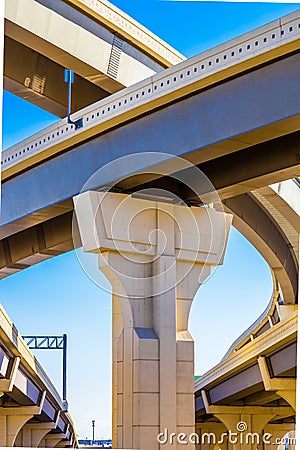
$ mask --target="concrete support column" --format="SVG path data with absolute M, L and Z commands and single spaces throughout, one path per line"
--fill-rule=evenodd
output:
M 99 267 L 111 283 L 113 294 L 113 423 L 114 445 L 119 448 L 151 450 L 159 449 L 158 434 L 167 430 L 168 434 L 191 433 L 195 431 L 194 414 L 194 352 L 193 341 L 188 331 L 188 317 L 193 298 L 199 287 L 208 276 L 212 267 L 221 263 L 232 217 L 211 208 L 192 208 L 133 198 L 127 195 L 95 192 L 87 192 L 75 198 L 75 209 L 84 250 L 99 253 Z M 167 450 L 177 448 L 168 441 L 161 447 Z M 185 448 L 195 448 L 188 444 Z
M 33 447 L 32 436 L 32 434 L 31 429 L 23 429 L 25 430 L 21 430 L 21 439 L 20 446 L 23 447 Z
M 227 429 L 223 423 L 210 422 L 212 423 L 196 423 L 196 431 L 197 439 L 196 450 L 228 450 L 228 440 Z
M 253 414 L 221 414 L 215 414 L 216 417 L 223 422 L 227 429 L 229 434 L 228 440 L 229 448 L 236 450 L 256 450 L 262 447 L 262 431 L 267 422 L 276 416 L 275 415 Z
M 66 434 L 62 433 L 50 433 L 43 438 L 45 439 L 42 439 L 39 445 L 39 447 L 44 448 L 55 448 L 60 442 L 66 438 Z
M 6 415 L 0 410 L 0 447 L 13 447 L 15 443 L 16 438 L 20 430 L 24 425 L 27 422 L 34 416 L 32 415 L 22 414 L 10 415 Z
M 60 442 L 56 444 L 55 448 L 68 448 L 72 447 L 72 441 L 66 440 L 61 440 Z
M 117 447 L 117 437 L 118 433 L 117 426 L 117 347 L 119 338 L 122 332 L 123 326 L 122 316 L 119 303 L 117 296 L 113 295 L 112 298 L 112 440 L 113 448 Z
M 41 414 L 42 409 L 46 395 L 46 390 L 41 395 L 39 406 L 4 407 L 0 407 L 0 447 L 10 447 L 14 446 L 18 434 L 24 425 L 35 415 Z M 25 440 L 31 440 L 27 434 Z
M 228 433 L 228 440 L 229 448 L 233 448 L 235 450 L 255 450 L 263 448 L 263 444 L 262 433 L 269 421 L 286 417 L 290 417 L 294 414 L 294 410 L 290 406 L 278 407 L 250 406 L 233 406 L 211 405 L 210 406 L 206 392 L 202 390 L 202 396 L 206 411 L 208 414 L 212 414 L 222 422 L 226 426 Z

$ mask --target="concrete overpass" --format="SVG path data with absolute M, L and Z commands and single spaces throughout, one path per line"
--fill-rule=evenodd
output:
M 160 428 L 160 443 L 171 447 L 179 443 L 178 438 L 182 440 L 182 434 L 187 437 L 184 442 L 192 448 L 199 436 L 213 433 L 217 440 L 211 443 L 211 450 L 229 430 L 236 432 L 236 425 L 243 422 L 249 427 L 248 431 L 262 440 L 262 435 L 271 434 L 274 441 L 269 442 L 271 449 L 275 441 L 279 444 L 287 433 L 293 433 L 295 428 L 297 306 L 284 296 L 286 290 L 280 282 L 280 269 L 273 264 L 274 287 L 272 299 L 266 310 L 257 320 L 232 346 L 221 363 L 199 379 L 195 385 L 196 403 L 196 436 L 188 425 L 191 421 L 187 401 L 180 403 L 180 413 L 177 405 L 177 418 L 181 424 L 179 428 Z M 126 358 L 129 351 L 125 333 L 129 312 L 122 299 L 116 300 L 121 295 L 120 284 L 126 291 L 133 311 L 131 320 L 137 323 L 138 338 L 145 339 L 142 329 L 148 332 L 147 340 L 155 342 L 156 336 L 144 325 L 138 312 L 133 307 L 138 303 L 138 289 L 140 277 L 132 265 L 133 249 L 128 250 L 125 236 L 119 224 L 129 223 L 130 207 L 134 210 L 133 229 L 130 225 L 129 236 L 138 236 L 135 246 L 147 244 L 141 236 L 141 228 L 151 229 L 152 218 L 149 214 L 147 221 L 139 216 L 150 207 L 155 210 L 155 205 L 147 206 L 145 200 L 138 215 L 138 206 L 133 204 L 134 200 L 120 194 L 111 194 L 108 200 L 102 192 L 87 193 L 78 195 L 75 205 L 85 251 L 99 251 L 99 266 L 113 286 L 114 334 L 115 359 L 117 367 L 115 378 L 126 377 Z M 233 219 L 246 237 L 255 235 L 256 247 L 263 253 L 266 248 L 272 249 L 272 239 L 281 232 L 285 239 L 284 248 L 293 248 L 297 275 L 298 259 L 300 195 L 298 182 L 294 180 L 287 181 L 253 192 L 249 198 L 259 209 L 259 215 L 255 215 L 257 210 L 249 207 L 248 198 L 243 199 L 242 215 L 235 214 Z M 193 352 L 189 346 L 192 340 L 187 330 L 188 310 L 181 305 L 184 287 L 178 287 L 177 314 L 177 396 L 186 396 L 189 388 L 187 372 L 189 365 L 193 363 Z M 133 335 L 134 349 L 134 364 L 138 366 L 146 381 L 141 382 L 141 390 L 154 390 L 156 373 L 151 371 L 154 385 L 143 371 L 143 358 L 136 355 L 137 337 Z M 124 267 L 118 260 L 125 256 L 127 269 L 135 281 L 130 288 L 123 275 Z M 128 442 L 121 425 L 113 441 L 120 443 Z M 122 391 L 116 382 L 118 402 L 128 394 L 124 386 Z M 255 442 L 246 445 L 242 442 L 241 449 L 256 449 Z M 144 297 L 148 297 L 147 278 L 144 282 Z M 160 210 L 167 210 L 171 215 L 172 206 L 160 206 Z M 155 411 L 155 404 L 148 403 L 143 406 Z M 156 354 L 149 351 L 147 358 L 156 359 Z M 268 230 L 266 243 L 260 234 Z M 178 218 L 178 229 L 184 230 L 184 226 Z M 155 428 L 148 417 L 147 427 Z M 209 448 L 205 440 L 199 448 Z M 156 444 L 149 436 L 148 446 Z M 269 220 L 267 229 L 262 215 Z M 195 280 L 192 275 L 188 281 L 191 285 Z M 134 445 L 143 445 L 137 438 Z M 147 265 L 148 258 L 139 260 Z M 115 233 L 113 247 L 111 233 Z M 174 217 L 180 217 L 175 208 Z M 277 258 L 281 250 L 277 246 Z M 141 405 L 144 416 L 148 416 Z M 224 438 L 224 449 L 228 443 Z M 118 404 L 116 411 L 123 407 Z M 192 441 L 187 440 L 193 434 Z M 295 278 L 297 290 L 298 282 Z M 151 322 L 148 316 L 147 323 Z M 122 208 L 123 201 L 126 206 Z
M 227 355 L 220 363 L 205 374 L 195 383 L 196 431 L 200 438 L 198 448 L 213 448 L 213 441 L 208 445 L 206 433 L 214 433 L 216 437 L 216 442 L 221 439 L 221 435 L 230 430 L 234 433 L 241 431 L 257 434 L 262 440 L 262 434 L 270 433 L 271 437 L 266 448 L 273 448 L 277 438 L 281 439 L 276 444 L 283 444 L 283 438 L 290 432 L 295 432 L 296 396 L 296 368 L 297 310 L 286 312 L 287 307 L 274 302 L 264 323 L 254 326 L 248 336 L 248 341 L 239 348 Z M 256 441 L 247 445 L 241 445 L 241 448 L 256 448 Z M 229 439 L 228 434 L 219 448 L 225 448 Z M 245 429 L 236 428 L 239 423 L 246 423 Z M 268 331 L 265 326 L 266 322 L 271 324 Z
M 78 447 L 75 429 L 66 402 L 61 399 L 57 391 L 40 365 L 28 348 L 22 338 L 2 307 L 0 306 L 0 401 L 0 447 L 9 447 Z
M 182 63 L 136 85 L 90 106 L 74 115 L 74 119 L 84 117 L 84 128 L 75 131 L 64 120 L 4 152 L 2 162 L 2 218 L 1 237 L 5 238 L 1 253 L 2 277 L 36 262 L 72 248 L 70 226 L 73 207 L 71 198 L 79 193 L 84 183 L 97 168 L 101 167 L 112 159 L 141 151 L 161 151 L 182 156 L 197 165 L 213 182 L 222 200 L 233 206 L 233 198 L 276 182 L 298 176 L 300 171 L 298 130 L 300 103 L 297 92 L 299 61 L 299 16 L 296 12 L 282 19 Z M 123 192 L 130 192 L 146 182 L 132 176 L 117 186 Z M 286 295 L 287 301 L 294 303 L 296 271 L 293 275 L 288 277 L 292 282 Z M 132 175 L 127 168 L 120 168 L 120 173 L 102 181 L 106 185 L 126 174 Z M 65 167 L 72 167 L 72 174 L 66 175 Z M 290 255 L 288 266 L 295 266 Z M 280 266 L 287 259 L 282 254 Z M 222 127 L 214 127 L 215 123 L 222 123 Z M 278 252 L 277 245 L 273 249 L 273 254 Z M 22 252 L 18 243 L 22 239 Z M 290 283 L 286 278 L 281 284 Z M 230 98 L 230 114 L 227 113 Z M 36 195 L 30 195 L 33 187 Z M 13 202 L 5 199 L 14 198 Z
M 86 0 L 68 0 L 56 2 L 49 0 L 10 0 L 5 2 L 4 88 L 60 117 L 67 116 L 67 90 L 64 81 L 64 68 L 72 69 L 77 74 L 73 92 L 73 112 L 141 80 L 161 71 L 165 68 L 182 61 L 184 57 L 140 24 L 108 2 L 94 2 Z
M 296 242 L 299 235 L 299 217 L 293 213 L 286 215 L 287 199 L 266 186 L 300 176 L 299 148 L 299 122 L 300 100 L 297 88 L 300 68 L 299 49 L 300 23 L 299 14 L 295 13 L 180 64 L 96 103 L 75 114 L 74 119 L 83 118 L 84 127 L 77 131 L 63 120 L 3 153 L 2 168 L 3 184 L 2 197 L 2 239 L 0 253 L 2 277 L 73 248 L 71 221 L 73 213 L 72 197 L 78 195 L 87 179 L 99 168 L 118 157 L 147 152 L 166 152 L 173 156 L 182 156 L 199 167 L 213 182 L 227 211 L 233 213 L 235 224 L 263 255 L 272 268 L 282 300 L 287 306 L 296 303 L 298 288 L 298 267 Z M 125 401 L 113 409 L 123 411 L 124 422 L 114 426 L 114 437 L 121 445 L 129 447 L 141 439 L 145 408 L 138 412 L 138 424 L 129 423 L 135 408 L 133 404 L 131 360 L 133 349 L 128 342 L 137 342 L 141 352 L 137 358 L 140 371 L 144 366 L 144 345 L 152 344 L 153 371 L 159 367 L 162 383 L 169 379 L 182 382 L 180 367 L 188 366 L 184 388 L 187 396 L 182 415 L 178 404 L 183 400 L 173 384 L 159 391 L 161 416 L 177 430 L 186 427 L 192 429 L 191 409 L 192 389 L 189 376 L 193 361 L 192 340 L 187 331 L 188 308 L 183 310 L 182 298 L 178 303 L 182 316 L 175 328 L 175 341 L 167 345 L 160 333 L 164 331 L 161 324 L 152 325 L 155 318 L 148 310 L 142 322 L 140 315 L 132 330 L 132 323 L 136 321 L 134 304 L 126 305 L 115 294 L 114 299 L 114 351 L 114 380 L 117 375 L 117 364 L 127 382 L 123 392 L 114 391 L 114 400 Z M 143 164 L 134 170 L 126 163 L 113 173 L 108 172 L 101 182 L 88 187 L 94 189 L 114 183 L 118 192 L 129 194 L 138 189 L 158 186 L 179 194 L 190 205 L 194 205 L 197 199 L 188 189 L 184 190 L 167 176 L 150 176 L 148 167 L 151 161 L 144 157 Z M 173 423 L 164 408 L 164 395 L 172 388 L 173 412 L 176 407 L 179 422 Z M 84 196 L 92 222 L 96 199 L 95 194 L 88 193 Z M 88 240 L 88 227 L 79 204 L 80 232 L 83 239 Z M 106 247 L 107 255 L 111 252 L 109 240 L 105 240 L 102 250 L 94 241 L 92 246 L 85 244 L 86 249 L 101 253 Z M 154 431 L 165 423 L 152 417 L 153 435 L 149 440 L 152 450 Z M 192 213 L 201 221 L 203 208 L 191 208 Z M 157 355 L 157 345 L 165 352 L 166 360 Z M 175 367 L 173 359 L 167 366 L 166 361 L 178 351 Z M 172 320 L 167 310 L 160 310 L 166 320 Z M 121 359 L 117 357 L 117 345 L 122 346 Z M 140 385 L 136 394 L 144 398 Z M 219 264 L 212 255 L 210 264 Z M 186 299 L 190 303 L 193 295 L 189 292 Z M 158 387 L 148 386 L 151 394 Z M 150 271 L 156 270 L 151 264 L 147 262 Z M 130 208 L 135 209 L 136 202 L 132 201 Z M 166 234 L 171 230 L 164 223 Z M 220 261 L 222 257 L 221 248 L 218 248 Z M 156 308 L 152 299 L 151 308 Z M 131 433 L 134 426 L 137 434 Z
M 274 448 L 276 441 L 279 448 L 284 448 L 284 439 L 287 435 L 292 438 L 288 445 L 294 449 L 295 439 L 296 390 L 298 314 L 298 305 L 288 304 L 284 302 L 276 273 L 273 272 L 273 295 L 265 310 L 251 326 L 234 342 L 218 365 L 212 368 L 195 382 L 195 403 L 197 443 L 196 448 L 211 448 L 220 440 L 219 448 L 230 448 L 233 444 L 228 433 L 247 433 L 257 433 L 257 437 L 262 443 L 262 436 L 269 434 L 268 442 L 265 442 L 266 448 Z M 298 180 L 289 180 L 253 192 L 252 194 L 260 203 L 283 231 L 288 241 L 287 245 L 294 247 L 295 258 L 299 263 L 300 198 Z M 257 441 L 248 443 L 240 442 L 241 448 L 255 448 Z M 241 216 L 235 216 L 236 226 L 243 228 Z M 239 429 L 239 424 L 246 424 L 243 429 Z M 244 213 L 250 213 L 249 209 L 245 208 Z

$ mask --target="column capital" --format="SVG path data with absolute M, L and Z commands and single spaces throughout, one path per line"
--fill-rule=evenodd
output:
M 209 269 L 222 263 L 232 218 L 229 214 L 217 211 L 213 208 L 190 207 L 141 199 L 125 194 L 88 191 L 74 198 L 75 209 L 84 251 L 100 254 L 99 263 L 101 269 L 109 279 L 113 286 L 114 295 L 139 298 L 152 297 L 161 293 L 160 288 L 168 290 L 181 283 L 180 298 L 192 299 L 199 286 L 209 274 Z M 191 284 L 190 271 L 194 265 L 198 266 L 195 282 Z M 157 263 L 162 257 L 164 261 L 157 266 Z M 190 281 L 184 284 L 186 277 Z M 181 262 L 180 266 L 175 264 Z

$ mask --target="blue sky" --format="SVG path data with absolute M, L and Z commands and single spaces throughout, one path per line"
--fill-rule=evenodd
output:
M 3 280 L 0 284 L 0 300 L 21 334 L 68 334 L 69 343 L 68 366 L 68 395 L 70 410 L 75 420 L 79 437 L 91 437 L 91 419 L 96 420 L 96 438 L 110 437 L 111 385 L 111 303 L 110 296 L 89 280 L 83 271 L 73 251 L 38 265 Z M 233 340 L 249 326 L 263 310 L 270 299 L 272 288 L 270 272 L 267 265 L 253 247 L 236 231 L 232 229 L 224 263 L 198 292 L 192 307 L 190 322 L 190 330 L 195 340 L 196 373 L 201 374 L 219 361 Z M 188 57 L 196 54 L 299 8 L 299 4 L 259 3 L 181 2 L 170 2 L 155 0 L 113 0 L 114 4 L 128 13 Z M 3 144 L 5 148 L 54 122 L 57 118 L 9 94 L 4 92 Z M 58 389 L 61 389 L 61 356 L 60 352 L 35 352 Z

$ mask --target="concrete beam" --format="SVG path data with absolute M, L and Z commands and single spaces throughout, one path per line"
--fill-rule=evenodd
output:
M 283 231 L 290 245 L 292 246 L 297 262 L 299 262 L 299 243 L 300 221 L 300 185 L 296 184 L 295 179 L 274 184 L 268 187 L 262 188 L 257 191 L 254 191 L 253 194 L 275 220 L 276 222 Z
M 294 411 L 291 407 L 285 406 L 280 407 L 262 406 L 238 406 L 216 405 L 212 405 L 210 404 L 205 390 L 202 390 L 201 393 L 207 414 L 247 414 L 256 415 L 254 414 L 263 415 L 270 415 L 274 417 L 277 416 L 288 417 L 294 415 Z
M 44 222 L 36 227 L 32 227 L 5 239 L 0 242 L 0 278 L 4 278 L 10 274 L 15 273 L 37 263 L 66 252 L 72 250 L 74 247 L 72 236 L 72 221 L 73 213 L 71 212 L 56 217 L 49 221 Z

